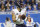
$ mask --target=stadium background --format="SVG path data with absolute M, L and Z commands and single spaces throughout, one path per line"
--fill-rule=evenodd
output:
M 9 14 L 6 14 L 6 15 L 4 14 L 2 15 L 0 14 L 0 23 L 5 23 L 6 17 L 9 17 L 12 23 L 12 15 Z M 26 8 L 27 9 L 27 11 L 34 11 L 34 8 L 33 5 L 36 5 L 36 10 L 39 10 L 40 11 L 40 8 L 38 8 L 38 6 L 40 3 L 39 4 L 37 3 L 38 1 L 37 0 L 34 0 L 34 3 L 31 2 L 31 0 L 30 1 L 31 3 L 27 3 L 27 4 L 31 4 L 30 8 L 31 7 L 31 10 Z M 40 24 L 40 14 L 30 14 L 30 17 L 32 17 L 34 22 L 36 23 L 37 22 Z M 14 6 L 14 8 L 16 8 L 16 6 L 19 6 L 20 7 L 21 5 L 19 5 L 20 3 L 19 4 L 16 4 L 17 1 L 15 0 L 15 2 L 14 3 L 17 5 L 9 6 L 10 7 L 10 12 L 12 10 L 12 8 Z M 2 4 L 4 4 L 5 9 L 6 8 L 7 0 L 4 0 L 2 1 Z M 1 2 L 0 2 L 0 11 L 4 12 L 6 10 L 6 11 L 9 11 L 7 10 L 6 9 L 4 10 L 4 8 L 3 8 L 3 11 L 2 11 L 1 6 L 4 7 L 1 5 Z M 23 3 L 22 6 L 26 4 L 25 2 L 26 0 L 23 1 L 23 2 L 21 2 L 22 3 Z M 11 0 L 10 0 L 10 3 L 9 4 L 12 4 Z M 4 27 L 3 24 L 1 26 Z M 27 23 L 24 21 L 25 24 Z M 28 14 L 26 14 L 26 17 Z M 8 0 L 9 3 L 9 0 Z M 38 27 L 37 25 L 36 26 Z M 0 0 L 1 1 L 1 0 Z M 14 0 L 13 1 L 14 1 Z M 20 1 L 19 1 L 20 2 Z M 40 6 L 39 6 L 40 7 Z
M 13 22 L 12 19 L 12 15 L 8 14 L 10 15 L 6 14 L 7 15 L 3 14 L 5 15 L 0 15 L 0 23 L 4 23 L 5 23 L 6 17 L 9 17 L 11 21 L 12 22 Z M 37 21 L 40 25 L 40 14 L 30 14 L 30 17 L 32 17 L 34 22 L 36 23 Z M 0 26 L 4 27 L 4 25 L 3 24 Z M 26 24 L 25 20 L 24 23 Z M 28 16 L 28 14 L 25 15 Z M 39 26 L 37 25 L 36 25 L 37 27 Z

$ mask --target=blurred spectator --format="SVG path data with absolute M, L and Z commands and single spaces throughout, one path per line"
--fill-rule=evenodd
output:
M 1 7 L 1 0 L 0 2 L 0 9 Z
M 20 0 L 21 2 L 21 3 L 25 0 Z
M 15 5 L 19 7 L 20 7 L 20 1 L 16 0 L 18 1 L 15 1 Z
M 38 10 L 40 10 L 40 1 L 38 4 Z
M 2 4 L 1 9 L 1 11 L 5 11 L 4 4 Z
M 30 16 L 30 14 L 27 15 L 29 16 L 25 19 L 27 23 L 26 25 L 30 27 L 32 26 L 33 20 Z
M 24 0 L 20 0 L 20 3 L 25 4 Z
M 31 1 L 30 0 L 26 0 L 25 2 L 26 4 L 30 4 L 31 6 Z
M 6 0 L 5 3 L 6 5 L 8 1 L 9 3 L 9 0 Z
M 32 4 L 34 4 L 34 0 L 32 0 Z
M 9 12 L 10 11 L 10 7 L 8 5 L 6 11 Z
M 36 0 L 32 0 L 31 6 L 32 4 L 32 7 L 35 3 L 36 5 Z
M 28 11 L 29 11 L 33 10 L 31 9 L 31 5 L 28 5 Z
M 24 8 L 27 7 L 27 4 L 24 4 Z
M 14 1 L 16 0 L 11 0 Z
M 33 5 L 34 9 L 34 11 L 37 11 L 36 6 L 37 5 Z
M 0 0 L 0 10 L 2 6 L 3 3 L 5 9 L 7 9 L 8 5 L 9 6 L 11 10 L 13 6 L 16 10 L 17 8 L 17 6 L 21 8 L 19 9 L 23 9 L 24 8 L 29 11 L 33 10 L 37 10 L 37 9 L 40 10 L 40 1 L 37 2 L 37 0 Z M 36 9 L 35 7 L 34 5 L 36 5 Z M 28 5 L 29 5 L 29 6 L 28 7 Z
M 7 2 L 6 6 L 11 6 L 9 2 Z
M 18 1 L 17 2 L 17 3 L 20 7 L 20 2 Z
M 0 10 L 1 12 L 1 7 Z
M 10 18 L 6 18 L 5 24 L 6 26 L 4 27 L 12 27 L 12 26 Z
M 5 4 L 5 1 L 3 0 L 1 0 L 1 4 Z
M 15 5 L 13 0 L 12 2 L 12 6 L 14 6 Z
M 7 17 L 6 18 L 6 23 L 7 21 L 11 23 L 10 19 Z

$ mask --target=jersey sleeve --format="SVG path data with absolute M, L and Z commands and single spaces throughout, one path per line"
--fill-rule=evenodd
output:
M 25 21 L 27 21 L 27 17 L 26 16 Z
M 33 23 L 33 19 L 31 17 L 31 23 Z
M 21 11 L 21 15 L 25 14 L 26 13 L 26 9 L 22 9 Z

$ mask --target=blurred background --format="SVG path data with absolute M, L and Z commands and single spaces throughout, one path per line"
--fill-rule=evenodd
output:
M 20 7 L 20 10 L 22 8 L 26 8 L 27 11 L 38 11 L 39 10 L 40 12 L 40 0 L 0 0 L 0 11 L 11 11 L 13 6 L 16 10 L 17 7 Z
M 0 12 L 11 12 L 12 11 L 12 9 L 17 9 L 17 7 L 19 7 L 19 9 L 23 9 L 24 8 L 26 9 L 26 12 L 30 12 L 30 17 L 32 17 L 33 18 L 33 20 L 36 23 L 37 21 L 40 24 L 40 0 L 0 0 Z M 11 21 L 11 22 L 14 22 L 12 21 L 12 15 L 11 14 L 7 14 L 5 15 L 5 14 L 2 14 L 2 15 L 0 14 L 0 23 L 5 23 L 6 17 L 9 17 Z M 28 16 L 28 13 L 25 15 Z M 37 14 L 35 14 L 37 10 Z M 31 13 L 34 13 L 34 14 L 31 14 Z M 33 12 L 34 10 L 35 12 Z M 2 27 L 3 27 L 3 24 Z M 38 26 L 36 25 L 38 27 Z M 31 12 L 30 11 L 31 11 Z M 38 12 L 39 12 L 39 13 Z

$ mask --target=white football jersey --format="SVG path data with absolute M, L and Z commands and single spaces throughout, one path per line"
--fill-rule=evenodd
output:
M 31 23 L 33 23 L 33 18 L 31 18 Z M 27 19 L 26 17 L 25 20 L 27 23 L 29 21 L 26 21 Z
M 24 22 L 24 21 L 23 19 L 21 23 L 20 21 L 20 18 L 17 17 L 22 14 L 21 13 L 21 11 L 20 13 L 17 9 L 13 9 L 14 12 L 12 13 L 15 13 L 16 17 L 16 24 L 23 24 Z
M 12 24 L 8 21 L 7 20 L 6 25 L 5 27 L 12 27 Z
M 25 8 L 21 10 L 21 15 L 25 14 L 26 12 L 26 8 Z
M 13 12 L 16 16 L 16 20 L 17 20 L 19 15 L 22 14 L 16 9 L 11 10 L 13 11 Z
M 33 19 L 31 17 L 31 22 L 27 21 L 25 22 L 27 23 L 26 26 L 32 26 L 33 25 L 32 22 L 33 24 Z

